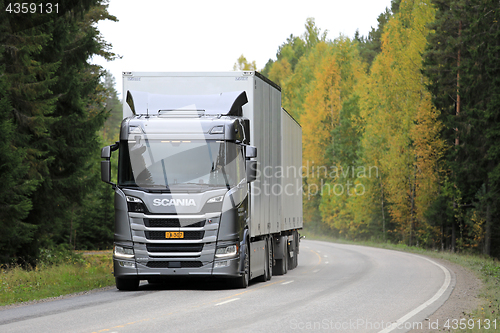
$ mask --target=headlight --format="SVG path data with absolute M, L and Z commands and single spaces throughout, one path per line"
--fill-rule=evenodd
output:
M 134 258 L 134 252 L 132 248 L 128 248 L 116 245 L 114 247 L 114 256 L 120 258 L 130 259 Z
M 217 248 L 215 256 L 217 258 L 222 258 L 236 256 L 238 252 L 238 246 L 236 245 L 231 245 L 229 246 Z
M 126 197 L 128 209 L 129 212 L 146 213 L 146 208 L 143 201 L 140 199 L 135 197 L 129 196 Z
M 214 197 L 208 200 L 207 203 L 219 203 L 223 201 L 223 196 L 216 196 L 218 197 Z

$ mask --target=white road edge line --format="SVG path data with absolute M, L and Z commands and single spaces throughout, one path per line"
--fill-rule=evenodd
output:
M 282 285 L 286 285 L 291 283 L 295 281 L 293 280 L 289 280 L 291 281 L 283 282 Z
M 241 298 L 233 298 L 228 300 L 215 304 L 215 306 L 217 306 L 229 303 L 240 299 Z
M 430 259 L 417 255 L 413 255 L 415 256 L 428 261 L 442 269 L 445 275 L 445 279 L 443 284 L 433 297 L 415 309 L 399 319 L 388 327 L 382 330 L 377 333 L 387 333 L 392 331 L 412 317 L 430 305 L 442 296 L 449 286 L 451 282 L 451 276 L 449 272 L 446 268 Z

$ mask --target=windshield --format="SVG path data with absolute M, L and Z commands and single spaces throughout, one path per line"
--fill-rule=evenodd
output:
M 121 145 L 119 168 L 119 185 L 145 188 L 150 189 L 170 189 L 188 186 L 205 187 L 231 187 L 236 185 L 244 178 L 244 160 L 241 147 L 233 143 L 213 140 L 171 140 L 149 139 L 143 135 L 135 135 Z

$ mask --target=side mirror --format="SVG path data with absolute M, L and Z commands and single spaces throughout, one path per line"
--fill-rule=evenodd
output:
M 106 183 L 110 184 L 111 182 L 111 164 L 110 160 L 102 160 L 101 163 L 101 180 Z
M 246 151 L 245 155 L 246 159 L 255 158 L 257 157 L 257 148 L 253 146 L 246 146 Z
M 110 159 L 111 155 L 111 146 L 105 146 L 107 147 L 103 147 L 101 151 L 101 158 Z
M 106 159 L 101 161 L 101 180 L 106 183 L 114 185 L 111 181 L 111 162 L 110 160 L 111 156 L 111 152 L 116 150 L 119 148 L 119 144 L 115 143 L 114 145 L 107 146 L 102 148 L 101 153 L 101 158 L 102 158 Z
M 249 183 L 255 181 L 257 177 L 257 161 L 255 160 L 247 160 L 246 163 L 246 175 L 247 183 Z

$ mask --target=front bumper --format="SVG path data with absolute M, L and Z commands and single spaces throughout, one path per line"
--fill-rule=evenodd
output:
M 140 263 L 134 260 L 114 258 L 114 276 L 122 278 L 136 278 L 143 279 L 179 276 L 201 276 L 232 277 L 236 277 L 240 276 L 240 260 L 238 256 L 235 258 L 218 260 L 199 265 L 197 260 L 173 258 L 151 261 L 147 263 Z

